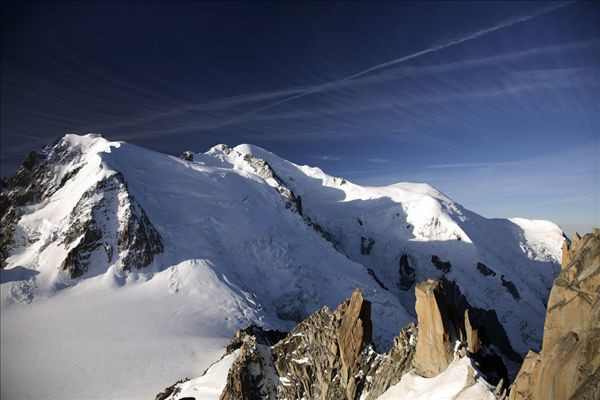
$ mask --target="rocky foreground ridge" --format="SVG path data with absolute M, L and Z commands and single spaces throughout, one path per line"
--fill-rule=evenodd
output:
M 475 385 L 480 386 L 489 399 L 504 398 L 506 394 L 507 372 L 501 357 L 496 353 L 503 349 L 512 357 L 519 357 L 511 348 L 505 334 L 498 335 L 497 330 L 502 329 L 493 312 L 472 308 L 453 282 L 445 280 L 428 280 L 416 286 L 418 325 L 408 324 L 394 340 L 393 346 L 387 353 L 379 354 L 372 342 L 371 303 L 363 298 L 360 290 L 355 290 L 351 297 L 332 311 L 328 307 L 324 307 L 300 323 L 288 333 L 269 331 L 253 326 L 240 330 L 227 347 L 225 357 L 236 351 L 237 357 L 229 369 L 224 387 L 220 396 L 221 400 L 285 399 L 362 399 L 366 400 L 377 399 L 411 370 L 424 377 L 435 377 L 457 360 L 468 358 L 470 371 L 461 392 Z M 194 385 L 185 381 L 180 381 L 156 396 L 156 400 L 194 398 Z

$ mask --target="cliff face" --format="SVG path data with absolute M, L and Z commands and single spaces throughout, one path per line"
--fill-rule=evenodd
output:
M 600 399 L 600 230 L 596 229 L 582 238 L 575 234 L 571 243 L 564 246 L 562 271 L 555 281 L 550 296 L 544 330 L 543 346 L 540 355 L 530 350 L 514 383 L 510 396 L 511 400 L 532 399 Z

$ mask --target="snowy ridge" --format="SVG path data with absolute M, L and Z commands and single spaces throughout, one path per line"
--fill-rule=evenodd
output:
M 97 135 L 67 135 L 41 155 L 50 161 L 47 168 L 48 189 L 39 201 L 22 206 L 1 286 L 2 326 L 2 372 L 2 397 L 148 397 L 182 376 L 197 376 L 220 356 L 223 344 L 241 326 L 250 322 L 269 328 L 287 329 L 324 305 L 335 307 L 358 287 L 373 304 L 374 342 L 384 350 L 401 328 L 414 319 L 414 291 L 398 288 L 400 258 L 404 254 L 415 281 L 444 274 L 431 261 L 433 255 L 452 264 L 445 277 L 456 281 L 474 306 L 496 309 L 515 349 L 521 353 L 540 344 L 546 296 L 557 270 L 563 232 L 554 224 L 542 221 L 486 219 L 465 209 L 429 185 L 403 183 L 380 188 L 364 187 L 325 174 L 321 169 L 295 165 L 253 145 L 215 146 L 204 154 L 194 152 L 192 162 L 120 142 L 110 142 Z M 73 214 L 85 193 L 115 174 L 121 174 L 126 190 L 106 191 L 89 198 L 88 212 L 105 197 L 115 205 L 127 197 L 136 201 L 127 207 L 109 207 L 102 228 L 113 251 L 98 246 L 90 253 L 91 267 L 75 278 L 61 267 L 78 239 L 65 247 L 64 237 L 74 225 Z M 147 264 L 137 257 L 123 269 L 128 252 L 120 250 L 115 238 L 122 226 L 127 208 L 140 218 L 144 214 L 162 242 Z M 475 267 L 480 261 L 496 273 L 484 277 Z M 515 298 L 504 282 L 511 282 L 520 297 Z M 122 376 L 136 374 L 136 382 L 126 381 Z M 115 358 L 128 360 L 114 367 Z M 323 237 L 331 234 L 333 245 Z M 29 370 L 27 379 L 19 372 Z M 374 242 L 367 253 L 369 238 Z

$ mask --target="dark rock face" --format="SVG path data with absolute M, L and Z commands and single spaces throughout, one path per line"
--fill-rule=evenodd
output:
M 559 399 L 586 400 L 600 398 L 600 235 L 600 229 L 594 229 L 592 233 L 585 235 L 582 239 L 578 234 L 566 249 L 568 254 L 563 254 L 563 259 L 566 263 L 554 282 L 548 302 L 542 348 L 539 354 L 530 350 L 512 386 L 510 396 L 511 400 Z
M 253 325 L 248 325 L 248 326 L 238 331 L 228 344 L 226 348 L 226 354 L 229 354 L 240 348 L 247 339 L 247 337 L 254 337 L 257 344 L 268 346 L 273 346 L 287 336 L 287 332 L 275 330 L 266 330 L 260 327 Z
M 415 268 L 411 267 L 409 260 L 408 255 L 402 254 L 399 260 L 399 279 L 397 285 L 398 288 L 405 291 L 410 289 L 415 283 Z
M 184 383 L 190 380 L 187 378 L 180 380 L 168 387 L 160 393 L 156 395 L 155 400 L 166 400 L 170 398 L 174 398 L 178 394 L 180 393 L 181 389 L 179 386 L 183 383 Z
M 376 355 L 372 362 L 364 384 L 363 393 L 367 393 L 366 400 L 375 400 L 380 396 L 389 388 L 399 382 L 403 375 L 407 373 L 411 368 L 416 349 L 416 344 L 418 340 L 418 330 L 415 324 L 411 323 L 401 330 L 399 335 L 394 338 L 393 346 L 388 353 Z
M 134 268 L 142 268 L 150 264 L 153 260 L 155 255 L 163 252 L 163 245 L 160 236 L 151 223 L 141 207 L 129 192 L 124 179 L 121 173 L 116 173 L 100 181 L 92 188 L 85 192 L 71 213 L 68 229 L 63 238 L 63 244 L 68 248 L 73 243 L 77 242 L 75 246 L 70 249 L 61 267 L 68 272 L 72 278 L 79 277 L 87 271 L 94 253 L 98 251 L 105 253 L 105 263 L 109 264 L 112 260 L 115 249 L 120 257 L 120 269 L 127 270 Z M 119 228 L 114 232 L 114 226 Z
M 304 221 L 310 226 L 326 240 L 331 243 L 335 248 L 335 244 L 333 236 L 330 232 L 325 229 L 319 224 L 313 221 L 306 215 L 304 215 Z
M 194 158 L 193 153 L 189 151 L 186 151 L 182 153 L 179 158 L 186 161 L 190 161 L 190 162 L 194 160 Z
M 284 182 L 275 172 L 271 166 L 266 160 L 259 158 L 246 154 L 244 157 L 244 161 L 253 169 L 256 174 L 267 181 L 271 179 L 276 182 L 275 189 L 281 194 L 285 197 L 294 202 L 295 202 L 296 198 L 293 192 L 286 186 Z
M 21 207 L 28 205 L 40 203 L 58 190 L 70 179 L 78 173 L 82 166 L 76 163 L 81 154 L 76 150 L 71 148 L 61 138 L 42 149 L 40 153 L 32 152 L 28 153 L 21 166 L 13 177 L 2 182 L 0 194 L 0 264 L 3 268 L 6 264 L 6 259 L 10 254 L 14 247 L 20 244 L 15 242 L 17 230 L 17 225 L 22 215 Z M 60 165 L 64 166 L 70 163 L 74 165 L 59 179 L 55 171 Z
M 477 269 L 482 275 L 487 276 L 496 276 L 496 272 L 484 264 L 480 262 L 478 262 L 477 265 Z
M 369 255 L 375 243 L 374 239 L 362 236 L 361 237 L 361 242 L 360 251 L 362 255 Z
M 516 300 L 520 300 L 520 295 L 516 287 L 513 282 L 509 280 L 505 280 L 504 275 L 502 275 L 501 278 L 501 282 L 502 284 L 513 297 Z
M 440 260 L 438 256 L 434 255 L 432 255 L 431 260 L 432 264 L 439 270 L 445 273 L 449 272 L 451 268 L 451 263 L 448 261 L 444 261 Z
M 239 353 L 236 360 L 232 365 L 229 371 L 225 387 L 220 397 L 220 400 L 249 400 L 274 399 L 276 394 L 276 383 L 272 376 L 262 372 L 273 369 L 273 359 L 269 345 L 259 343 L 260 339 L 252 335 L 252 333 L 258 333 L 260 338 L 265 338 L 264 332 L 258 332 L 254 328 L 250 332 L 237 335 L 240 346 L 238 349 Z
M 383 283 L 378 277 L 375 272 L 372 268 L 367 268 L 367 271 L 369 274 L 382 289 L 388 290 L 386 286 Z

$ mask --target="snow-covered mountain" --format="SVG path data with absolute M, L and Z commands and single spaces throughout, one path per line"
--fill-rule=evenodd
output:
M 29 154 L 15 177 L 3 184 L 0 211 L 2 215 L 1 254 L 3 266 L 1 290 L 2 398 L 43 397 L 75 398 L 100 397 L 148 398 L 183 376 L 196 377 L 221 356 L 224 344 L 243 324 L 252 323 L 267 328 L 286 330 L 324 305 L 334 308 L 358 288 L 373 305 L 373 339 L 378 348 L 385 351 L 403 326 L 414 320 L 414 284 L 427 278 L 444 278 L 455 282 L 473 307 L 495 310 L 514 350 L 523 357 L 529 348 L 539 349 L 547 299 L 554 276 L 558 275 L 563 235 L 559 227 L 550 222 L 519 219 L 487 219 L 463 208 L 429 185 L 404 183 L 383 187 L 362 187 L 307 166 L 299 166 L 255 146 L 243 145 L 232 148 L 219 144 L 203 154 L 188 152 L 180 159 L 121 142 L 110 142 L 97 135 L 67 135 L 36 154 Z M 508 349 L 502 354 L 509 363 L 515 359 Z

